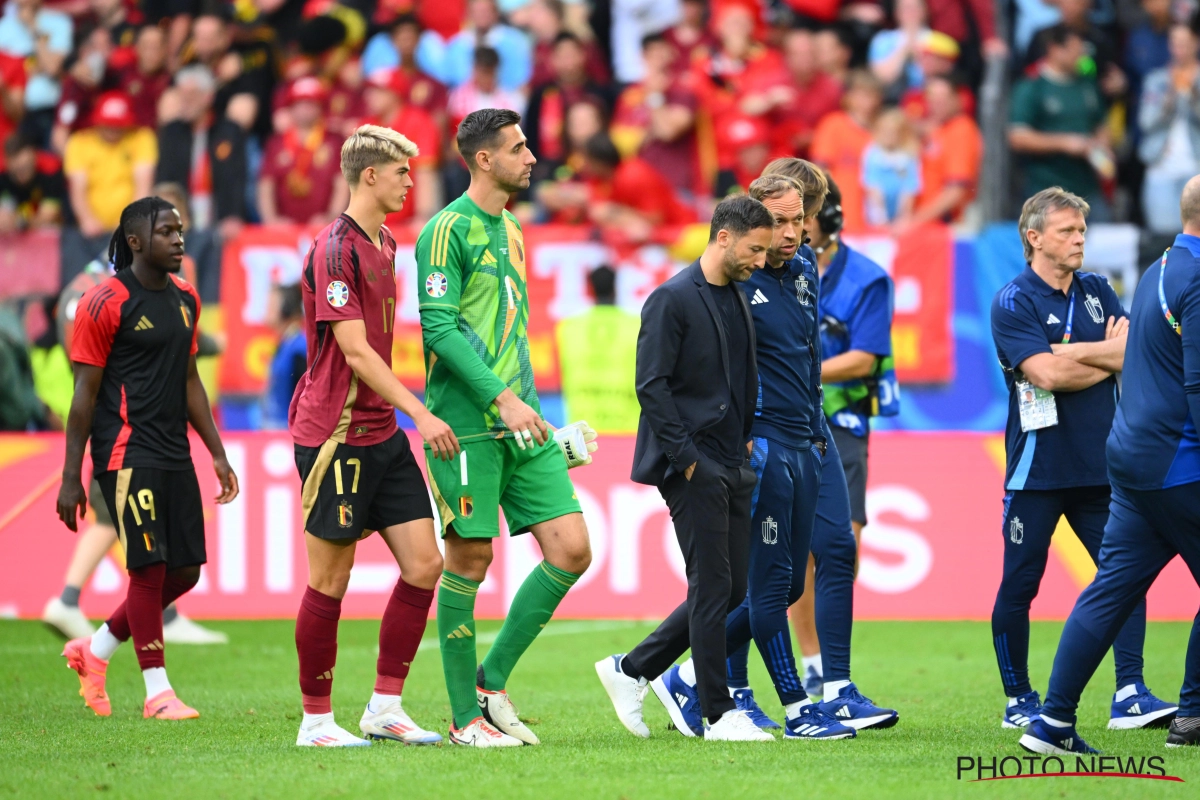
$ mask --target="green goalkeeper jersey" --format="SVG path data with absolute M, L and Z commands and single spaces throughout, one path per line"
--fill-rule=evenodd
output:
M 452 427 L 459 440 L 511 436 L 492 401 L 507 387 L 540 414 L 530 359 L 527 331 L 529 313 L 526 286 L 526 255 L 520 225 L 508 211 L 493 217 L 464 194 L 425 224 L 417 241 L 418 292 L 426 371 L 426 407 Z

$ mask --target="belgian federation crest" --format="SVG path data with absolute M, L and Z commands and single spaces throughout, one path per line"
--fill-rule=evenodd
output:
M 809 306 L 811 303 L 811 294 L 808 279 L 803 275 L 799 275 L 795 281 L 796 293 L 797 299 L 802 306 Z
M 337 514 L 339 527 L 346 528 L 350 528 L 353 522 L 353 509 L 351 504 L 345 500 L 341 500 L 337 508 Z
M 1100 299 L 1090 294 L 1086 298 L 1085 307 L 1094 323 L 1102 324 L 1104 320 L 1104 312 Z
M 1010 522 L 1009 527 L 1009 537 L 1012 542 L 1019 545 L 1023 542 L 1023 534 L 1024 536 L 1023 524 L 1018 517 L 1014 517 Z
M 778 526 L 776 521 L 772 517 L 768 516 L 762 523 L 762 534 L 764 543 L 773 545 L 778 542 Z

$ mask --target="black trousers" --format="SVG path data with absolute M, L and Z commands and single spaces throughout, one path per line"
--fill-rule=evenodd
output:
M 644 677 L 653 680 L 664 672 L 691 646 L 703 716 L 713 719 L 736 707 L 726 687 L 726 617 L 744 600 L 747 584 L 751 507 L 756 478 L 754 472 L 745 463 L 740 467 L 726 467 L 705 456 L 698 463 L 690 482 L 681 475 L 670 476 L 660 488 L 669 509 L 685 563 L 688 586 L 687 601 L 676 608 L 658 628 L 626 656 L 630 665 Z

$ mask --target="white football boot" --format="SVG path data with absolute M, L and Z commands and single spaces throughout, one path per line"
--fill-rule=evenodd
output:
M 486 721 L 499 731 L 532 746 L 539 744 L 539 738 L 518 718 L 518 711 L 512 703 L 506 691 L 488 691 L 477 687 L 477 700 L 481 713 Z
M 715 723 L 705 726 L 704 737 L 705 741 L 733 741 L 762 742 L 775 741 L 775 737 L 769 733 L 758 728 L 757 726 L 745 711 L 735 709 L 727 712 Z
M 449 743 L 456 745 L 484 748 L 503 747 L 519 747 L 524 745 L 522 741 L 499 731 L 488 723 L 481 715 L 470 722 L 464 729 L 457 729 L 452 726 L 449 731 Z
M 371 742 L 357 737 L 335 724 L 333 713 L 315 715 L 307 725 L 302 722 L 297 739 L 296 746 L 319 747 L 361 747 L 370 746 Z
M 376 712 L 371 712 L 369 706 L 365 709 L 360 722 L 360 729 L 367 739 L 387 739 L 409 745 L 431 745 L 440 743 L 443 737 L 438 733 L 422 729 L 405 713 L 399 699 Z

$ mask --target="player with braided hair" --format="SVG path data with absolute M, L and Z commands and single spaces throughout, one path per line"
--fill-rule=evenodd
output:
M 69 641 L 62 655 L 79 675 L 84 702 L 99 716 L 108 716 L 112 709 L 105 687 L 108 660 L 123 641 L 133 638 L 146 687 L 145 718 L 186 719 L 200 715 L 177 698 L 165 674 L 162 609 L 195 586 L 206 557 L 200 492 L 186 433 L 189 422 L 209 449 L 221 490 L 215 502 L 228 503 L 238 495 L 238 483 L 224 452 L 196 366 L 199 295 L 191 285 L 177 277 L 184 257 L 183 222 L 175 206 L 156 196 L 131 202 L 123 211 L 108 250 L 116 274 L 86 292 L 78 303 L 72 347 L 76 385 L 67 424 L 67 447 L 57 513 L 70 530 L 77 530 L 77 515 L 86 510 L 86 496 L 80 479 L 84 450 L 90 437 L 94 472 L 125 552 L 130 581 L 126 600 L 93 636 Z

